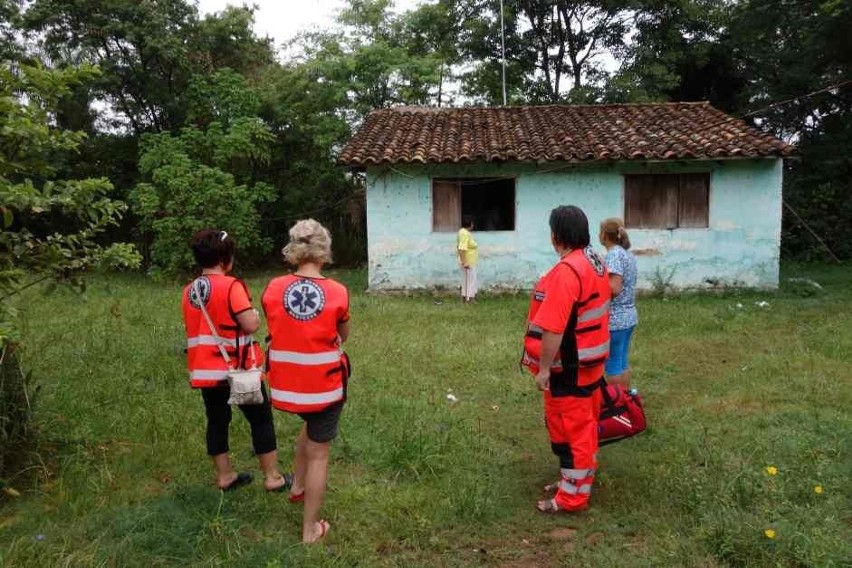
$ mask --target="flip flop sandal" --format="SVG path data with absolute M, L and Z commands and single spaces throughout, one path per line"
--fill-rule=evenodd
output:
M 305 496 L 305 492 L 303 490 L 301 493 L 295 494 L 291 493 L 288 497 L 288 501 L 293 504 L 296 504 L 304 501 Z
M 230 492 L 235 490 L 243 486 L 247 485 L 253 481 L 253 475 L 248 472 L 241 472 L 237 475 L 236 479 L 226 486 L 218 488 L 222 491 L 226 492 Z
M 294 474 L 290 473 L 285 473 L 281 475 L 285 482 L 281 485 L 272 489 L 267 489 L 267 492 L 272 493 L 279 493 L 284 492 L 290 490 L 293 484 L 294 478 Z
M 555 498 L 537 502 L 536 505 L 537 510 L 543 513 L 551 514 L 559 512 L 560 510 L 556 502 Z
M 544 486 L 543 488 L 543 492 L 547 493 L 558 490 L 559 481 L 556 481 L 552 483 Z

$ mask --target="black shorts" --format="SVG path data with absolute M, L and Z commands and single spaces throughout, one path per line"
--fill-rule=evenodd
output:
M 344 401 L 339 401 L 318 412 L 308 413 L 297 413 L 305 421 L 307 434 L 308 438 L 315 443 L 324 443 L 332 441 L 337 437 L 339 420 L 344 405 Z

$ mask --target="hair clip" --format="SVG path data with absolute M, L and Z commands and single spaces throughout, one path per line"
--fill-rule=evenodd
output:
M 220 234 L 220 240 L 223 241 L 228 237 L 228 235 L 227 231 L 221 231 Z

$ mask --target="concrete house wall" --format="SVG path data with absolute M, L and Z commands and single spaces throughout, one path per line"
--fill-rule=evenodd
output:
M 628 229 L 638 261 L 640 288 L 648 288 L 661 279 L 678 288 L 707 287 L 712 282 L 725 285 L 771 288 L 778 286 L 781 215 L 782 159 L 773 158 L 666 163 L 631 163 L 563 166 L 551 164 L 407 165 L 367 168 L 367 197 L 369 284 L 370 290 L 417 289 L 439 287 L 456 288 L 459 282 L 454 233 L 432 232 L 432 177 L 516 177 L 516 224 L 515 231 L 475 232 L 480 251 L 479 280 L 484 288 L 527 288 L 557 260 L 551 245 L 547 222 L 550 210 L 557 205 L 572 204 L 581 207 L 589 217 L 593 245 L 602 250 L 596 241 L 599 222 L 608 217 L 624 217 L 624 175 L 632 173 L 675 173 L 710 172 L 709 227 L 697 229 L 647 230 Z

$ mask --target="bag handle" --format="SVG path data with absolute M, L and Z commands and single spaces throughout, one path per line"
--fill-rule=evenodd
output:
M 204 304 L 199 284 L 200 278 L 193 281 L 193 290 L 198 301 L 199 306 L 212 335 L 215 337 L 218 348 L 226 363 L 230 369 L 234 369 L 231 359 L 224 347 L 222 338 L 220 337 L 212 320 Z M 248 336 L 252 339 L 249 344 L 249 350 L 253 368 L 257 368 L 257 363 L 255 351 L 252 347 L 253 341 L 253 336 Z

